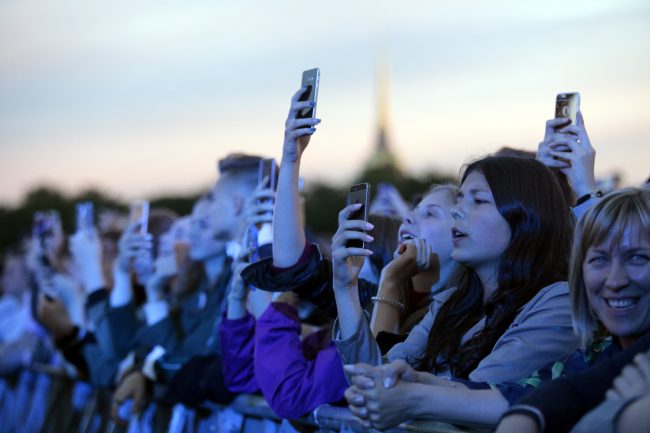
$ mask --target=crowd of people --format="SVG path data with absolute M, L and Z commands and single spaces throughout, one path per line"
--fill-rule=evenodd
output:
M 151 401 L 198 407 L 207 402 L 227 405 L 239 394 L 261 394 L 279 418 L 302 418 L 323 404 L 346 405 L 362 426 L 382 430 L 412 419 L 440 419 L 494 426 L 497 432 L 646 432 L 650 430 L 650 188 L 648 184 L 611 191 L 599 191 L 594 175 L 595 155 L 582 117 L 548 119 L 537 153 L 505 148 L 463 166 L 458 183 L 432 185 L 412 207 L 391 188 L 381 189 L 370 206 L 368 219 L 354 219 L 363 204 L 342 204 L 336 232 L 325 249 L 310 234 L 303 213 L 300 164 L 321 119 L 296 116 L 302 110 L 314 107 L 314 102 L 301 101 L 302 87 L 291 100 L 276 183 L 267 176 L 260 179 L 261 156 L 232 154 L 218 161 L 219 176 L 210 191 L 195 203 L 191 215 L 180 216 L 167 209 L 150 209 L 146 222 L 112 212 L 66 236 L 55 212 L 42 212 L 35 219 L 35 233 L 20 246 L 4 252 L 0 305 L 0 376 L 38 364 L 56 365 L 78 380 L 113 390 L 113 415 L 120 420 L 126 403 L 136 415 Z

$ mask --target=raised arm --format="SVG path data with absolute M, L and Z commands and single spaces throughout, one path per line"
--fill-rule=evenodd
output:
M 300 257 L 304 249 L 306 241 L 304 230 L 304 225 L 301 215 L 299 191 L 298 187 L 300 164 L 301 157 L 310 140 L 311 135 L 316 131 L 315 126 L 320 123 L 320 119 L 296 119 L 296 115 L 300 110 L 314 106 L 314 102 L 298 102 L 300 97 L 307 89 L 302 88 L 292 96 L 291 105 L 285 125 L 285 132 L 283 150 L 276 194 L 273 230 L 273 264 L 277 267 L 288 267 L 294 265 Z

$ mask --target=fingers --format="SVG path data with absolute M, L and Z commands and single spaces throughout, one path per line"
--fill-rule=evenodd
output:
M 344 393 L 344 397 L 349 405 L 356 407 L 354 408 L 365 406 L 365 399 L 362 395 L 357 392 L 355 387 L 351 385 Z
M 362 375 L 355 375 L 350 377 L 351 383 L 359 390 L 370 390 L 375 388 L 375 384 L 374 380 L 369 377 Z
M 571 123 L 571 119 L 567 118 L 553 118 L 555 119 L 551 119 L 546 122 L 545 135 L 548 136 L 554 133 L 556 129 L 557 128 L 568 125 Z
M 359 210 L 364 205 L 360 203 L 356 203 L 347 206 L 340 211 L 338 219 L 339 226 L 341 226 L 344 222 L 348 220 L 350 215 L 354 212 Z M 375 228 L 371 223 L 366 223 L 370 225 L 369 229 Z M 361 220 L 352 220 L 355 221 L 363 221 Z

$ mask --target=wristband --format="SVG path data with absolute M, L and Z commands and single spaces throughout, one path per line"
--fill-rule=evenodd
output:
M 392 306 L 396 308 L 401 312 L 405 311 L 405 307 L 404 303 L 391 299 L 382 297 L 380 296 L 374 296 L 370 298 L 374 305 L 378 302 L 387 304 Z
M 602 191 L 600 190 L 595 190 L 580 197 L 576 200 L 576 204 L 572 207 L 572 209 L 577 207 L 595 197 L 600 198 L 604 195 Z
M 522 405 L 514 405 L 508 410 L 504 413 L 499 421 L 499 423 L 505 418 L 510 415 L 517 415 L 515 414 L 525 415 L 534 420 L 537 426 L 540 433 L 544 432 L 545 426 L 545 422 L 543 414 L 537 407 L 526 405 L 520 404 Z

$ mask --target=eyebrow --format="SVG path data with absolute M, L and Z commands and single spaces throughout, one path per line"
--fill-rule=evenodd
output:
M 478 193 L 484 193 L 491 194 L 491 191 L 487 189 L 479 188 L 473 188 L 475 189 L 470 189 L 468 192 L 472 195 L 474 195 Z M 461 191 L 459 191 L 456 195 L 457 198 L 460 198 L 464 196 L 464 193 Z
M 431 203 L 424 206 L 419 206 L 417 207 L 422 207 L 427 209 L 432 208 L 432 207 L 437 208 L 444 211 L 442 207 L 439 205 Z

